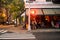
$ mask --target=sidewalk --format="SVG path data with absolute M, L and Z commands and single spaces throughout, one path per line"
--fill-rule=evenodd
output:
M 12 25 L 7 25 L 3 27 L 1 25 L 1 28 L 4 28 L 10 32 L 13 32 L 11 33 L 5 33 L 1 35 L 0 34 L 0 39 L 35 39 L 35 35 L 32 34 L 32 32 L 60 32 L 60 29 L 38 29 L 29 31 L 27 30 L 21 29 L 21 27 L 20 26 L 16 27 L 15 27 Z
M 36 30 L 32 30 L 29 32 L 60 32 L 60 29 L 37 29 Z
M 15 25 L 0 25 L 0 30 L 1 28 L 6 29 L 13 32 L 17 33 L 21 32 L 19 33 L 25 33 L 29 30 L 25 30 L 20 27 L 21 26 L 15 27 L 13 26 Z M 60 32 L 60 29 L 46 29 L 42 28 L 44 29 L 38 29 L 32 30 L 29 32 Z
M 4 30 L 7 30 L 7 32 L 4 33 L 3 31 L 2 34 L 0 34 L 0 39 L 21 39 L 21 40 L 24 39 L 25 40 L 25 39 L 28 39 L 29 40 L 31 39 L 31 40 L 34 40 L 35 39 L 35 36 L 31 32 L 28 32 L 27 30 L 24 30 L 20 28 L 20 26 L 17 27 L 14 27 L 13 25 L 6 25 L 6 26 L 1 26 L 1 28 L 3 28 L 2 30 L 4 31 Z M 3 29 L 5 29 L 3 30 Z

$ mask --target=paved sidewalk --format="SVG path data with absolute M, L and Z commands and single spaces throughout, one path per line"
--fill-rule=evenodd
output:
M 32 30 L 29 32 L 60 32 L 60 29 L 37 29 L 36 30 Z
M 60 32 L 60 29 L 40 29 L 32 30 L 28 32 L 28 30 L 25 30 L 20 27 L 21 26 L 15 27 L 12 25 L 7 25 L 2 27 L 2 26 L 1 24 L 1 28 L 8 30 L 10 32 L 14 32 L 12 33 L 5 33 L 1 35 L 0 34 L 0 39 L 35 39 L 35 35 L 32 34 L 32 32 Z
M 2 24 L 0 28 L 4 28 L 0 30 L 0 31 L 4 31 L 2 33 L 2 35 L 0 32 L 0 39 L 22 39 L 20 40 L 25 39 L 23 40 L 27 39 L 31 39 L 31 40 L 35 39 L 35 37 L 32 33 L 27 31 L 28 30 L 23 30 L 20 26 L 16 27 L 15 27 L 12 25 L 8 25 L 2 26 Z M 7 32 L 6 32 L 3 30 L 7 30 Z M 4 32 L 5 32 L 5 33 L 4 34 Z

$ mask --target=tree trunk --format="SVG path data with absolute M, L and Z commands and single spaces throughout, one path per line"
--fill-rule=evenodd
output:
M 7 24 L 9 24 L 9 12 L 8 8 L 6 8 L 6 12 L 7 18 Z
M 15 27 L 17 27 L 17 19 L 16 17 L 15 23 Z

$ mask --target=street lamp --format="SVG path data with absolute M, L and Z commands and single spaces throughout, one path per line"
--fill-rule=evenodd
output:
M 28 31 L 32 30 L 31 29 L 30 22 L 30 3 L 33 1 L 28 1 L 29 5 L 29 9 L 28 20 Z
M 30 22 L 30 0 L 29 2 L 29 9 L 28 20 L 28 31 L 32 30 L 31 29 Z

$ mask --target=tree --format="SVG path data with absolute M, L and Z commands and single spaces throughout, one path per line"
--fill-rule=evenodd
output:
M 15 19 L 19 18 L 17 16 L 19 16 L 21 13 L 24 12 L 25 7 L 24 7 L 24 1 L 23 0 L 0 0 L 1 6 L 0 6 L 1 8 L 4 7 L 6 9 L 7 12 L 5 13 L 10 14 L 10 17 L 13 12 L 15 16 Z M 9 17 L 8 18 L 9 19 Z M 2 6 L 2 7 L 1 6 Z M 17 14 L 17 15 L 16 15 Z

